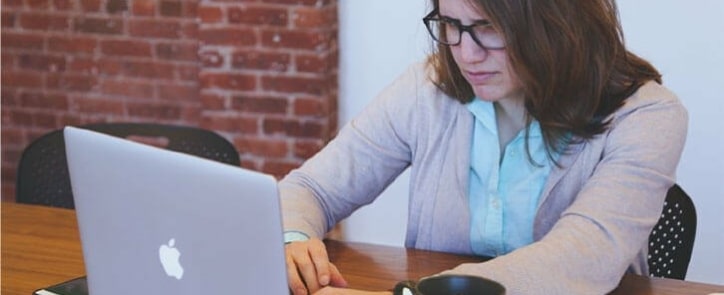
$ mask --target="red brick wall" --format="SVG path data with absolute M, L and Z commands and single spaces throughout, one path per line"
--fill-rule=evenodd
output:
M 219 132 L 235 144 L 240 153 L 243 166 L 266 172 L 280 177 L 315 152 L 331 137 L 337 126 L 337 0 L 242 0 L 238 1 L 208 0 L 2 0 L 2 200 L 14 200 L 14 187 L 17 162 L 24 147 L 40 135 L 63 126 L 105 121 L 147 121 L 199 126 Z

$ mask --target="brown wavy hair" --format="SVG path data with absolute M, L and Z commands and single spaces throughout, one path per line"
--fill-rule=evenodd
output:
M 606 131 L 610 122 L 608 117 L 625 103 L 626 98 L 633 94 L 643 83 L 653 80 L 661 84 L 661 75 L 651 64 L 626 49 L 615 0 L 468 0 L 472 6 L 487 14 L 495 27 L 499 30 L 506 40 L 506 49 L 511 67 L 523 86 L 528 123 L 534 119 L 539 122 L 549 155 L 553 152 L 562 152 L 569 143 L 585 140 Z M 463 103 L 469 102 L 476 97 L 471 86 L 462 75 L 452 56 L 449 46 L 438 44 L 429 61 L 436 74 L 433 81 L 441 91 Z M 431 0 L 435 9 L 439 9 L 439 0 Z

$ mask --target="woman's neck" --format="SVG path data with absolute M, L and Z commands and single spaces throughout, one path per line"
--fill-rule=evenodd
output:
M 523 99 L 503 99 L 494 103 L 499 140 L 501 154 L 507 145 L 526 125 L 526 112 Z

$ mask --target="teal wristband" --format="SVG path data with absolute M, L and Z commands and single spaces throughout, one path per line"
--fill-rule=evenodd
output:
M 298 231 L 287 231 L 285 232 L 284 233 L 284 243 L 287 244 L 298 241 L 306 241 L 310 239 L 310 237 L 306 234 L 302 232 Z

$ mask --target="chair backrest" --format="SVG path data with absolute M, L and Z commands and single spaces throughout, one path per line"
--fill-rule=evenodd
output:
M 697 218 L 695 207 L 691 199 L 678 185 L 674 185 L 668 190 L 662 213 L 658 222 L 652 231 L 649 238 L 649 246 L 648 261 L 650 276 L 684 280 L 687 272 L 693 248 L 695 238 Z
M 16 188 L 16 201 L 20 203 L 37 204 L 73 209 L 74 205 L 67 165 L 62 128 L 46 134 L 32 142 L 23 152 L 18 165 Z M 239 154 L 235 147 L 227 140 L 221 136 L 211 131 L 194 127 L 144 123 L 102 123 L 82 126 L 78 127 L 119 137 L 133 139 L 168 149 L 209 159 L 236 166 L 240 165 Z

